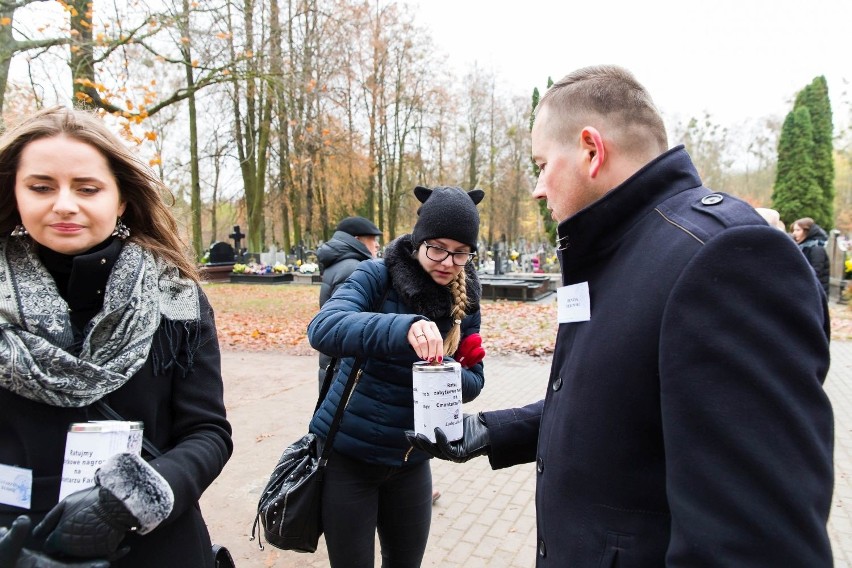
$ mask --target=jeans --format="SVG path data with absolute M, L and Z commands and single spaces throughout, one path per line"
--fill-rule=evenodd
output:
M 382 568 L 415 568 L 420 566 L 424 554 L 431 522 L 432 500 L 432 482 L 429 462 L 395 467 L 365 463 L 333 452 L 325 472 L 323 485 L 322 516 L 326 542 L 331 568 L 374 568 L 375 536 L 377 530 L 381 547 Z

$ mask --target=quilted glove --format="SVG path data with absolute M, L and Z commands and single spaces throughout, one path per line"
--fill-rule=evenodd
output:
M 485 351 L 482 345 L 482 339 L 480 333 L 473 333 L 463 338 L 456 351 L 453 358 L 465 368 L 469 368 L 481 362 L 485 355 Z
M 475 414 L 463 414 L 463 437 L 456 441 L 450 442 L 440 428 L 434 428 L 436 442 L 432 443 L 425 435 L 409 431 L 405 432 L 406 437 L 412 446 L 426 452 L 436 458 L 461 463 L 482 455 L 487 454 L 490 447 L 490 435 L 482 412 Z
M 44 551 L 50 554 L 83 558 L 104 557 L 115 559 L 123 553 L 118 548 L 127 531 L 136 530 L 141 534 L 146 534 L 158 526 L 170 513 L 174 503 L 173 493 L 165 479 L 140 457 L 130 453 L 121 453 L 114 456 L 105 462 L 95 475 L 96 486 L 71 494 L 53 508 L 34 531 L 34 535 L 45 540 Z
M 28 535 L 31 523 L 29 517 L 21 515 L 15 520 L 10 528 L 0 527 L 0 568 L 109 568 L 109 563 L 105 560 L 86 560 L 79 562 L 66 563 L 49 557 L 44 554 L 24 548 L 23 545 Z

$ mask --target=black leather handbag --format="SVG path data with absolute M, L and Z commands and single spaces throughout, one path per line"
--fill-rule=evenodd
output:
M 321 513 L 322 484 L 325 468 L 346 406 L 345 402 L 338 406 L 323 447 L 315 434 L 308 433 L 286 448 L 274 469 L 260 497 L 250 540 L 254 540 L 259 523 L 262 527 L 262 534 L 268 543 L 279 549 L 311 553 L 316 551 L 319 538 L 323 531 Z M 361 374 L 362 360 L 356 359 L 348 378 L 341 400 L 347 402 Z M 319 408 L 330 387 L 337 361 L 333 359 L 327 368 L 323 385 L 315 410 Z M 258 546 L 263 549 L 262 539 L 258 538 Z

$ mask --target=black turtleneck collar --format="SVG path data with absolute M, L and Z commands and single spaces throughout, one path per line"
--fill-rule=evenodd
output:
M 67 302 L 71 311 L 72 321 L 76 326 L 82 323 L 80 330 L 103 305 L 103 296 L 110 273 L 122 249 L 123 240 L 111 237 L 102 243 L 82 253 L 75 255 L 67 255 L 39 246 L 38 255 L 48 271 L 55 280 L 59 293 Z

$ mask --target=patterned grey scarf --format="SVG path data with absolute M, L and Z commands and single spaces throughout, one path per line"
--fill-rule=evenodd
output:
M 35 253 L 28 239 L 0 238 L 0 387 L 32 400 L 59 407 L 84 407 L 121 387 L 144 365 L 150 351 L 153 337 L 163 318 L 174 320 L 199 320 L 200 312 L 198 290 L 193 282 L 179 277 L 177 269 L 159 262 L 151 253 L 133 242 L 127 242 L 122 249 L 107 282 L 102 310 L 87 324 L 81 352 L 77 358 L 66 351 L 74 341 L 67 303 L 60 295 L 52 278 Z

